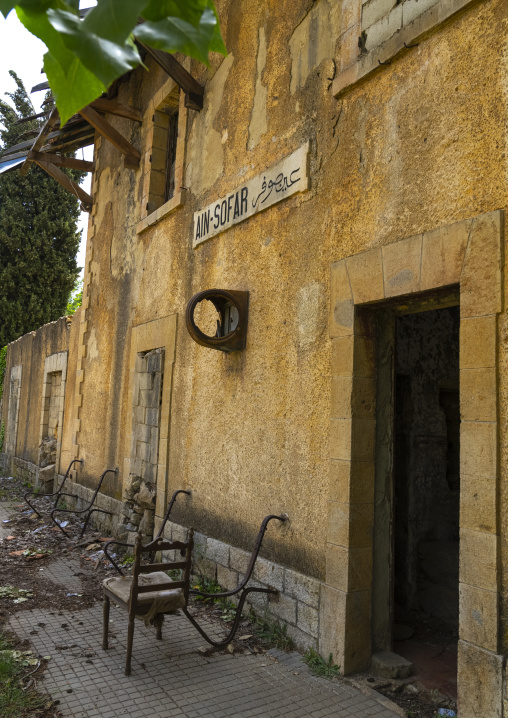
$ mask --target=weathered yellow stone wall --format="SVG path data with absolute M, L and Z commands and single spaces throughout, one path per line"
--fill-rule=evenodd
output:
M 331 261 L 506 205 L 505 131 L 507 69 L 499 29 L 506 22 L 507 6 L 498 0 L 485 1 L 420 44 L 418 48 L 337 101 L 329 89 L 335 68 L 329 47 L 338 50 L 340 3 L 321 1 L 279 6 L 219 2 L 229 58 L 214 58 L 210 71 L 193 62 L 192 72 L 206 87 L 204 111 L 189 113 L 185 168 L 186 204 L 137 236 L 142 187 L 136 172 L 124 170 L 119 152 L 103 139 L 100 145 L 89 292 L 89 308 L 79 446 L 91 475 L 116 464 L 122 468 L 127 449 L 122 437 L 129 420 L 127 369 L 131 326 L 176 313 L 182 319 L 187 301 L 197 290 L 218 287 L 251 291 L 247 351 L 227 356 L 193 344 L 182 321 L 178 322 L 170 431 L 169 488 L 193 488 L 192 510 L 175 517 L 223 540 L 247 547 L 261 517 L 269 511 L 286 511 L 292 519 L 291 533 L 283 540 L 267 538 L 266 547 L 272 558 L 323 578 L 328 486 L 328 423 L 330 399 L 330 344 L 327 336 L 328 276 Z M 192 250 L 192 213 L 283 158 L 311 139 L 311 191 L 288 199 Z M 120 98 L 144 110 L 167 78 L 149 63 L 150 72 L 139 70 L 120 89 Z M 139 128 L 126 120 L 109 118 L 145 154 L 146 124 Z M 320 49 L 314 60 L 302 46 L 307 22 Z M 119 499 L 123 475 L 112 492 Z
M 397 272 L 408 264 L 422 283 L 406 288 L 409 293 L 459 283 L 463 314 L 461 343 L 463 423 L 477 421 L 479 427 L 463 427 L 465 461 L 488 460 L 489 472 L 479 499 L 465 476 L 461 494 L 462 582 L 488 593 L 489 609 L 477 620 L 474 595 L 462 592 L 460 685 L 474 687 L 462 695 L 464 716 L 494 714 L 499 703 L 500 653 L 508 651 L 508 491 L 507 486 L 508 380 L 506 295 L 501 308 L 482 309 L 504 231 L 503 214 L 498 212 L 497 245 L 475 241 L 474 271 L 460 261 L 478 217 L 508 206 L 506 119 L 508 115 L 508 4 L 503 0 L 485 0 L 469 4 L 460 16 L 432 31 L 412 49 L 335 98 L 333 80 L 346 55 L 354 56 L 354 0 L 295 0 L 292 4 L 221 0 L 217 3 L 229 56 L 212 58 L 211 68 L 182 60 L 205 87 L 204 110 L 181 115 L 175 195 L 159 214 L 147 216 L 153 111 L 174 88 L 166 75 L 149 61 L 120 86 L 119 99 L 142 110 L 143 124 L 107 117 L 142 152 L 140 171 L 125 170 L 120 152 L 98 137 L 82 311 L 73 321 L 69 343 L 69 366 L 62 448 L 62 467 L 77 455 L 86 461 L 79 480 L 91 488 L 103 469 L 119 467 L 118 479 L 108 479 L 104 491 L 119 500 L 129 471 L 133 373 L 136 352 L 164 347 L 166 355 L 158 482 L 167 468 L 166 486 L 158 486 L 158 517 L 169 494 L 176 489 L 192 489 L 192 500 L 177 504 L 172 520 L 233 545 L 248 550 L 261 520 L 268 512 L 289 514 L 289 530 L 270 526 L 262 552 L 273 561 L 325 581 L 320 600 L 320 640 L 326 633 L 343 666 L 362 667 L 370 656 L 371 525 L 372 473 L 357 476 L 354 487 L 329 465 L 340 436 L 330 430 L 330 412 L 348 410 L 359 377 L 373 390 L 372 341 L 358 342 L 363 358 L 346 355 L 353 343 L 336 341 L 332 355 L 329 324 L 331 284 L 348 258 L 345 289 L 350 306 L 401 295 Z M 290 197 L 192 249 L 193 214 L 285 158 L 310 141 L 310 190 Z M 195 292 L 212 288 L 250 291 L 247 350 L 226 355 L 194 344 L 184 325 L 185 307 Z M 29 386 L 36 386 L 47 354 L 62 351 L 64 330 L 44 329 L 11 345 L 7 370 L 23 361 L 34 368 L 29 381 L 22 380 L 21 406 L 27 406 Z M 40 416 L 20 413 L 17 454 L 32 457 Z M 485 674 L 487 700 L 471 679 L 475 666 Z M 485 430 L 494 435 L 498 421 L 499 450 L 486 451 Z M 486 430 L 476 408 L 489 407 Z M 502 588 L 497 639 L 498 586 Z M 506 293 L 504 255 L 500 283 Z M 348 510 L 358 526 L 344 523 Z M 477 339 L 478 357 L 471 347 L 471 335 Z M 370 449 L 362 435 L 361 452 Z M 355 633 L 361 615 L 362 637 Z M 494 377 L 499 398 L 492 396 Z
M 64 317 L 56 321 L 45 325 L 36 331 L 25 335 L 9 345 L 4 383 L 4 391 L 2 411 L 2 420 L 7 424 L 11 367 L 22 365 L 21 386 L 15 456 L 32 464 L 38 464 L 38 452 L 41 435 L 41 406 L 46 358 L 52 355 L 67 352 L 73 323 L 72 317 Z

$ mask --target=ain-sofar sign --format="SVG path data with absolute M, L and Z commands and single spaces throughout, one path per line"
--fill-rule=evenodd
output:
M 253 178 L 223 198 L 194 213 L 193 245 L 194 247 L 234 225 L 241 222 L 255 214 L 296 193 L 306 191 L 309 185 L 308 159 L 309 155 L 309 143 L 307 142 L 294 152 L 279 163 Z

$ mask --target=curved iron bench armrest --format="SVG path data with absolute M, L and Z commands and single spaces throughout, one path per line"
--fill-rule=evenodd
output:
M 278 590 L 271 588 L 266 588 L 251 586 L 246 586 L 251 577 L 269 521 L 276 519 L 282 522 L 288 520 L 287 515 L 268 515 L 262 522 L 248 566 L 245 576 L 235 589 L 228 591 L 212 594 L 202 592 L 195 590 L 191 590 L 190 594 L 201 597 L 222 599 L 232 596 L 241 592 L 232 627 L 227 637 L 221 641 L 215 641 L 209 637 L 199 625 L 195 619 L 188 611 L 187 607 L 182 609 L 187 618 L 207 642 L 217 648 L 225 647 L 233 638 L 238 628 L 239 622 L 241 618 L 243 608 L 247 595 L 252 592 L 278 595 Z
M 59 523 L 58 523 L 54 515 L 56 512 L 67 513 L 72 513 L 76 515 L 80 515 L 88 512 L 84 524 L 80 533 L 80 537 L 82 537 L 86 529 L 90 517 L 93 512 L 103 513 L 112 516 L 112 512 L 97 508 L 92 508 L 98 494 L 103 481 L 107 473 L 118 473 L 118 468 L 114 469 L 106 469 L 101 475 L 97 486 L 90 502 L 84 509 L 79 510 L 54 508 L 51 512 L 50 517 L 53 522 L 64 534 L 69 539 L 69 535 Z
M 125 542 L 117 541 L 119 540 L 112 539 L 105 543 L 103 547 L 104 556 L 114 567 L 121 576 L 125 575 L 113 558 L 109 555 L 108 551 L 108 547 L 113 544 L 121 546 L 133 548 L 135 544 Z
M 191 495 L 190 490 L 176 490 L 173 494 L 169 504 L 158 532 L 157 533 L 154 540 L 162 537 L 166 525 L 178 495 L 182 493 L 187 495 Z M 120 575 L 125 575 L 121 569 L 109 554 L 108 552 L 108 548 L 111 544 L 115 544 L 121 546 L 133 548 L 134 544 L 119 541 L 115 539 L 112 539 L 106 543 L 103 548 L 104 554 Z M 153 554 L 150 553 L 149 560 L 153 562 Z
M 163 534 L 165 527 L 170 515 L 178 494 L 185 494 L 190 496 L 191 492 L 188 490 L 176 490 L 173 494 L 169 504 L 158 532 L 155 538 L 161 538 Z
M 55 496 L 57 497 L 54 504 L 54 508 L 56 508 L 59 498 L 63 495 L 75 498 L 78 497 L 72 494 L 63 494 L 62 490 L 74 463 L 79 463 L 84 464 L 84 459 L 73 459 L 69 465 L 62 481 L 56 492 L 42 494 L 32 491 L 25 493 L 24 499 L 33 511 L 41 518 L 41 514 L 35 506 L 28 500 L 27 496 L 33 496 L 36 498 L 49 498 Z

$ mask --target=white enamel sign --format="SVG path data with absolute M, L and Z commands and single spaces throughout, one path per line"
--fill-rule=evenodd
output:
M 309 149 L 308 142 L 289 156 L 274 166 L 250 180 L 225 197 L 194 213 L 193 245 L 194 247 L 234 225 L 241 222 L 255 214 L 296 193 L 306 191 L 309 185 L 308 159 Z

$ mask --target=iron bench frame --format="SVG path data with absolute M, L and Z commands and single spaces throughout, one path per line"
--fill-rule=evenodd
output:
M 79 510 L 54 508 L 50 515 L 53 522 L 62 532 L 67 538 L 71 538 L 65 530 L 58 522 L 55 517 L 55 513 L 71 513 L 76 515 L 87 514 L 79 536 L 80 539 L 84 534 L 88 525 L 91 515 L 96 512 L 105 514 L 112 516 L 112 512 L 93 506 L 106 474 L 111 473 L 118 474 L 118 468 L 113 469 L 106 469 L 101 475 L 97 486 L 90 502 L 84 509 Z
M 216 648 L 222 648 L 228 645 L 235 636 L 241 617 L 244 604 L 249 593 L 265 593 L 271 595 L 278 595 L 278 590 L 271 588 L 266 588 L 251 586 L 247 585 L 252 575 L 267 527 L 269 522 L 274 519 L 283 522 L 288 520 L 287 515 L 275 515 L 271 514 L 264 518 L 260 527 L 246 572 L 245 576 L 234 590 L 211 594 L 191 589 L 189 594 L 206 598 L 219 599 L 226 599 L 241 593 L 236 610 L 234 621 L 230 631 L 225 639 L 221 641 L 215 641 L 208 636 L 188 610 L 188 606 L 182 609 L 183 613 L 204 639 L 210 644 Z
M 54 502 L 53 509 L 57 508 L 58 503 L 61 497 L 66 496 L 70 498 L 79 498 L 74 494 L 64 493 L 63 490 L 65 483 L 70 473 L 72 467 L 74 463 L 80 463 L 83 467 L 84 463 L 84 459 L 73 459 L 70 463 L 59 487 L 56 492 L 42 494 L 35 491 L 30 491 L 24 494 L 24 499 L 30 508 L 42 519 L 42 514 L 27 497 L 31 496 L 35 497 L 31 500 L 33 501 L 37 498 L 47 498 L 56 497 Z
M 190 496 L 191 492 L 188 490 L 176 490 L 173 494 L 160 527 L 156 535 L 153 540 L 154 541 L 162 538 L 165 527 L 170 515 L 178 494 L 185 494 Z M 133 543 L 123 542 L 115 539 L 111 539 L 103 546 L 104 556 L 114 567 L 120 575 L 125 575 L 122 570 L 108 552 L 108 548 L 112 545 L 116 545 L 131 548 L 135 547 Z M 154 558 L 153 551 L 149 556 L 149 560 L 152 562 Z

